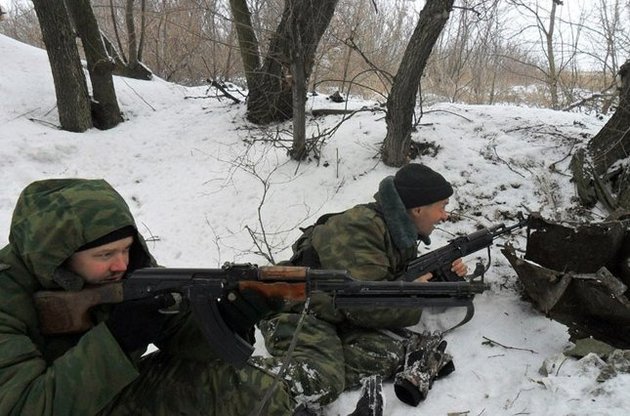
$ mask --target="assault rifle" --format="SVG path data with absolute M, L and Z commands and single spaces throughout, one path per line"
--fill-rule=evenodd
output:
M 458 259 L 487 247 L 488 262 L 485 266 L 481 261 L 477 263 L 474 272 L 464 278 L 469 281 L 481 276 L 483 281 L 483 274 L 489 269 L 491 257 L 490 248 L 495 238 L 501 235 L 510 233 L 514 230 L 526 226 L 529 222 L 519 213 L 517 223 L 510 226 L 501 224 L 488 228 L 484 228 L 467 235 L 455 238 L 444 246 L 420 256 L 407 264 L 402 280 L 407 281 L 412 281 L 428 273 L 433 273 L 432 281 L 461 281 L 462 279 L 450 270 L 452 262 Z
M 89 329 L 93 324 L 89 315 L 89 309 L 96 305 L 150 297 L 165 293 L 178 294 L 189 303 L 193 315 L 211 346 L 225 361 L 237 366 L 245 363 L 253 351 L 253 347 L 234 332 L 223 320 L 218 307 L 218 301 L 236 291 L 253 289 L 269 298 L 280 298 L 285 300 L 304 301 L 310 294 L 319 292 L 328 294 L 337 308 L 376 307 L 471 306 L 474 295 L 482 292 L 488 288 L 483 282 L 432 282 L 428 283 L 397 281 L 357 281 L 344 270 L 321 270 L 288 266 L 267 266 L 259 267 L 255 265 L 226 263 L 221 269 L 144 268 L 134 271 L 126 278 L 118 282 L 89 287 L 77 292 L 63 291 L 39 291 L 34 296 L 35 304 L 38 311 L 41 331 L 45 334 L 80 333 Z

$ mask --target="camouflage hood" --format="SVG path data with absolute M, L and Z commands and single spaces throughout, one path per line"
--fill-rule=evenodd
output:
M 83 284 L 83 279 L 59 267 L 81 246 L 125 226 L 132 226 L 137 229 L 129 208 L 121 196 L 105 180 L 67 179 L 52 179 L 34 182 L 25 188 L 19 198 L 13 214 L 9 238 L 10 249 L 23 263 L 24 267 L 46 288 L 54 288 L 60 286 L 67 290 L 79 290 Z M 142 238 L 137 236 L 131 254 L 153 262 Z

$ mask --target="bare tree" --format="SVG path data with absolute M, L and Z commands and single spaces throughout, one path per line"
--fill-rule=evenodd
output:
M 549 96 L 549 106 L 554 109 L 560 109 L 562 102 L 571 102 L 576 79 L 575 72 L 579 70 L 575 60 L 578 55 L 582 24 L 578 22 L 568 22 L 560 18 L 560 12 L 558 7 L 563 5 L 563 0 L 509 0 L 509 4 L 515 6 L 514 10 L 520 13 L 524 18 L 533 20 L 533 24 L 514 29 L 525 39 L 530 28 L 534 29 L 539 41 L 532 43 L 542 51 L 542 59 L 540 63 L 534 64 L 529 64 L 538 74 L 533 77 L 546 86 Z M 540 6 L 540 2 L 548 4 L 549 8 Z M 561 25 L 568 30 L 560 30 Z M 585 14 L 582 14 L 579 19 L 583 19 Z M 572 75 L 571 69 L 575 70 Z
M 277 30 L 284 15 L 286 0 L 91 0 L 107 52 L 116 64 L 114 74 L 146 79 L 152 75 L 150 69 L 164 79 L 186 85 L 199 85 L 209 80 L 230 81 L 242 87 L 254 85 L 245 81 L 252 74 L 260 80 L 272 46 L 278 44 Z M 421 102 L 425 104 L 445 100 L 472 103 L 508 102 L 544 106 L 552 106 L 548 59 L 545 54 L 547 38 L 540 26 L 549 33 L 552 0 L 458 0 L 453 7 L 467 11 L 450 17 L 435 46 L 423 72 Z M 391 89 L 391 82 L 416 25 L 418 3 L 407 0 L 339 0 L 328 28 L 320 38 L 306 80 L 313 91 L 330 94 L 337 90 L 346 95 L 357 95 L 384 103 Z M 596 0 L 598 6 L 589 10 L 588 22 L 574 19 L 577 2 L 564 2 L 564 7 L 557 7 L 553 40 L 559 109 L 582 107 L 590 91 L 594 97 L 611 97 L 603 91 L 610 86 L 619 64 L 630 51 L 626 6 L 627 0 Z M 42 47 L 41 34 L 31 2 L 9 0 L 3 3 L 8 14 L 0 26 L 0 32 L 25 42 Z M 276 107 L 286 120 L 294 110 L 292 83 L 295 79 L 286 50 L 274 58 L 286 59 L 272 68 L 279 71 L 268 80 L 275 87 L 284 86 L 285 90 L 269 97 L 283 104 Z M 247 42 L 236 38 L 242 34 L 237 28 L 251 28 L 255 49 L 246 56 L 257 58 L 251 65 L 236 56 Z M 249 6 L 250 22 L 242 26 L 232 11 L 239 2 Z M 137 60 L 145 70 L 137 76 L 130 70 L 130 62 Z M 591 66 L 585 67 L 574 56 L 590 57 Z M 292 5 L 305 1 L 291 0 Z M 374 13 L 374 2 L 378 7 L 378 13 Z
M 10 37 L 43 49 L 45 47 L 42 40 L 41 32 L 35 11 L 33 5 L 19 0 L 13 0 L 4 3 L 9 5 L 3 9 L 2 22 L 0 26 L 0 32 Z
M 239 3 L 232 13 L 235 19 L 240 16 L 241 20 L 236 22 L 237 31 L 245 32 L 238 37 L 246 42 L 241 47 L 241 55 L 247 67 L 245 71 L 249 75 L 248 80 L 249 91 L 247 117 L 252 122 L 258 124 L 267 124 L 271 122 L 289 120 L 293 115 L 293 87 L 296 74 L 292 74 L 292 52 L 297 48 L 302 50 L 302 58 L 304 63 L 303 74 L 298 74 L 299 78 L 304 79 L 306 83 L 311 73 L 315 54 L 320 38 L 330 22 L 338 0 L 287 0 L 281 20 L 272 36 L 264 60 L 250 55 L 258 53 L 259 47 L 255 36 L 252 35 L 252 23 L 245 18 L 250 14 L 245 12 L 246 6 L 245 2 L 232 1 L 233 5 Z M 257 61 L 261 62 L 257 68 L 251 69 Z
M 62 129 L 77 132 L 82 132 L 92 127 L 92 122 L 89 96 L 85 78 L 81 64 L 78 50 L 76 46 L 74 33 L 69 20 L 65 2 L 61 1 L 33 0 L 33 4 L 38 18 L 51 67 L 55 88 L 59 118 Z
M 108 0 L 109 4 L 106 6 L 99 4 L 99 7 L 107 7 L 109 10 L 110 22 L 116 44 L 111 41 L 105 32 L 101 35 L 105 44 L 106 50 L 114 64 L 113 72 L 117 75 L 133 78 L 148 80 L 152 78 L 152 73 L 142 62 L 142 54 L 144 45 L 146 22 L 146 0 L 140 0 L 140 6 L 138 11 L 135 7 L 136 1 L 134 0 Z M 127 38 L 125 43 L 121 38 L 121 32 L 119 29 L 119 20 L 123 20 L 126 31 Z M 136 13 L 140 14 L 139 22 L 140 30 L 139 35 L 136 26 Z M 101 16 L 101 23 L 108 22 Z M 124 7 L 119 2 L 124 1 Z
M 387 133 L 382 146 L 382 161 L 389 166 L 401 166 L 408 162 L 411 139 L 412 124 L 419 82 L 430 54 L 436 42 L 450 15 L 454 0 L 428 0 L 420 13 L 416 28 L 408 44 L 399 68 L 395 76 L 393 85 L 387 101 L 387 113 L 386 117 Z
M 98 24 L 89 0 L 75 0 L 66 3 L 75 26 L 82 40 L 83 48 L 85 54 L 93 92 L 92 109 L 92 121 L 95 127 L 101 129 L 111 129 L 123 121 L 122 115 L 119 107 L 112 77 L 112 72 L 115 64 L 108 54 L 100 32 Z
M 581 52 L 598 61 L 601 65 L 603 79 L 610 80 L 618 73 L 620 62 L 620 54 L 623 49 L 624 45 L 628 45 L 627 33 L 624 33 L 623 23 L 621 17 L 623 4 L 621 0 L 599 0 L 595 12 L 597 16 L 596 24 L 591 24 L 587 26 L 588 36 L 592 46 L 596 46 L 596 50 L 586 50 Z
M 249 89 L 247 117 L 252 123 L 263 124 L 293 118 L 293 145 L 289 152 L 293 159 L 300 160 L 306 156 L 305 117 L 306 90 L 313 65 L 318 44 L 331 19 L 338 0 L 315 1 L 311 0 L 286 0 L 284 11 L 278 27 L 272 36 L 265 59 L 260 58 L 260 47 L 252 25 L 251 13 L 245 0 L 231 0 L 230 4 L 238 33 L 241 54 Z

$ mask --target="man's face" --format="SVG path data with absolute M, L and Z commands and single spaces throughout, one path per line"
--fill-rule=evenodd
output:
M 133 241 L 133 237 L 128 237 L 106 244 L 74 253 L 70 258 L 68 262 L 68 268 L 73 272 L 80 276 L 89 284 L 101 284 L 121 280 L 126 271 L 129 261 L 129 251 Z
M 435 225 L 448 219 L 448 214 L 446 210 L 446 206 L 450 199 L 443 199 L 445 200 L 438 201 L 432 204 L 413 208 L 406 210 L 417 229 L 419 234 L 428 237 L 434 229 Z

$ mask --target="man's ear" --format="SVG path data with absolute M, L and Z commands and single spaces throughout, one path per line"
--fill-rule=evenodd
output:
M 422 206 L 417 206 L 419 207 L 415 207 L 408 209 L 408 212 L 411 217 L 414 218 L 418 217 L 421 214 L 422 210 Z

